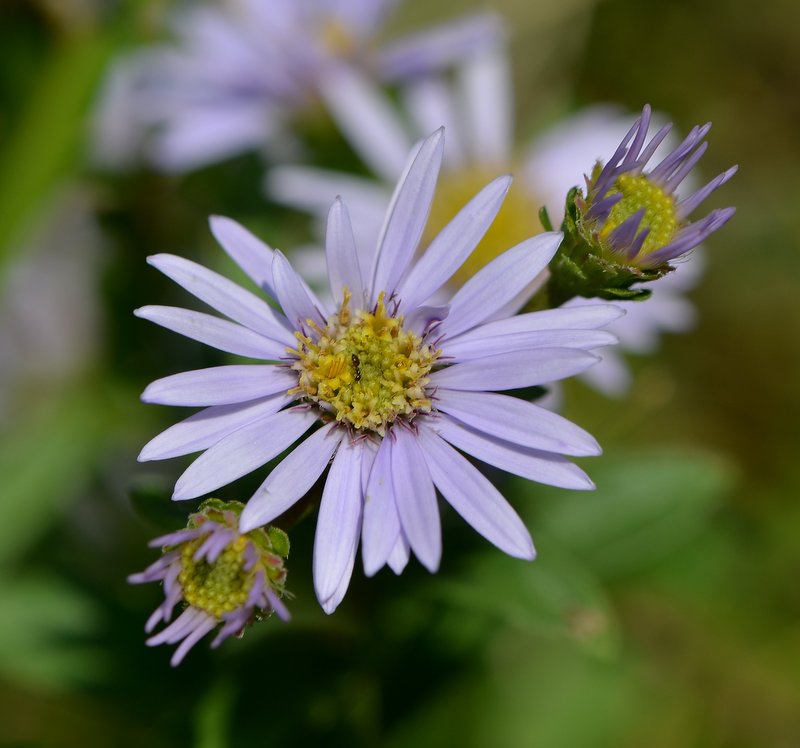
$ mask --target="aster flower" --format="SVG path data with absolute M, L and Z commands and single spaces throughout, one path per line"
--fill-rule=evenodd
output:
M 496 43 L 457 67 L 455 79 L 431 74 L 403 85 L 402 110 L 395 110 L 392 132 L 406 127 L 405 141 L 398 142 L 397 149 L 408 148 L 418 134 L 445 123 L 449 138 L 437 195 L 423 241 L 425 245 L 490 174 L 505 170 L 517 173 L 518 178 L 489 231 L 449 283 L 453 290 L 510 245 L 542 230 L 536 214 L 544 204 L 555 224 L 562 221 L 565 197 L 570 189 L 582 183 L 587 167 L 615 149 L 630 127 L 630 117 L 613 106 L 592 106 L 554 124 L 518 151 L 515 147 L 513 129 L 513 94 L 506 48 Z M 675 266 L 674 270 L 650 287 L 652 294 L 646 301 L 616 302 L 627 312 L 606 328 L 619 338 L 619 345 L 601 351 L 602 361 L 580 376 L 585 382 L 609 396 L 620 396 L 630 386 L 631 376 L 622 353 L 651 353 L 657 346 L 662 332 L 681 332 L 690 328 L 695 320 L 694 308 L 684 295 L 697 284 L 703 264 L 695 252 Z M 266 178 L 266 191 L 273 200 L 313 214 L 322 237 L 330 194 L 340 193 L 350 209 L 359 248 L 368 253 L 378 235 L 391 192 L 388 180 L 366 178 L 297 165 L 273 167 Z M 324 252 L 319 246 L 293 252 L 292 261 L 307 280 L 321 287 L 325 282 Z M 657 147 L 653 158 L 664 158 L 679 145 L 670 131 Z M 676 195 L 690 195 L 694 190 L 692 173 L 676 186 Z M 599 301 L 577 298 L 569 304 L 595 304 Z M 390 103 L 384 99 L 380 111 L 391 111 Z M 379 137 L 364 128 L 362 138 Z M 379 101 L 380 94 L 376 89 L 372 97 Z M 378 115 L 363 118 L 373 123 Z
M 178 665 L 193 646 L 206 635 L 221 626 L 211 646 L 215 648 L 231 636 L 241 636 L 248 626 L 275 613 L 283 620 L 289 620 L 289 613 L 280 598 L 285 595 L 286 571 L 282 562 L 290 550 L 287 535 L 277 528 L 255 529 L 243 534 L 237 529 L 243 504 L 210 499 L 202 504 L 198 512 L 191 515 L 186 529 L 159 537 L 150 542 L 150 547 L 162 547 L 163 556 L 144 571 L 127 578 L 130 583 L 162 582 L 165 598 L 148 620 L 144 629 L 150 634 L 160 622 L 169 623 L 161 632 L 150 637 L 146 643 L 151 646 L 181 642 L 170 661 L 173 666 Z M 181 603 L 185 606 L 181 614 L 170 623 L 175 606 Z
M 578 204 L 582 217 L 583 227 L 615 261 L 641 268 L 657 268 L 680 258 L 725 224 L 735 214 L 735 208 L 716 209 L 699 221 L 691 222 L 687 219 L 714 190 L 726 183 L 738 171 L 736 166 L 730 168 L 690 195 L 679 200 L 675 191 L 691 172 L 707 149 L 704 139 L 711 127 L 710 123 L 694 127 L 683 141 L 649 171 L 645 169 L 672 126 L 662 126 L 648 142 L 647 137 L 651 116 L 650 106 L 646 105 L 633 127 L 628 132 L 608 162 L 602 166 L 598 163 L 591 178 L 587 179 L 585 201 L 579 199 Z
M 100 160 L 117 166 L 132 158 L 146 133 L 147 156 L 154 165 L 168 171 L 190 170 L 250 150 L 271 146 L 282 153 L 292 133 L 291 119 L 322 101 L 347 136 L 376 124 L 373 119 L 365 123 L 363 116 L 376 114 L 367 80 L 371 78 L 389 83 L 440 69 L 480 48 L 502 32 L 497 18 L 489 15 L 472 16 L 377 47 L 374 41 L 397 0 L 236 0 L 185 8 L 174 17 L 174 43 L 140 51 L 121 59 L 108 76 L 98 111 L 93 146 Z M 384 152 L 396 153 L 396 131 L 383 127 L 381 142 L 353 139 L 367 149 L 361 154 L 383 168 L 401 169 L 403 161 L 388 163 Z
M 503 392 L 557 380 L 582 372 L 598 360 L 589 350 L 613 342 L 613 336 L 599 329 L 620 313 L 608 305 L 510 316 L 525 299 L 518 298 L 554 255 L 562 236 L 554 231 L 523 241 L 488 264 L 442 306 L 429 303 L 480 241 L 499 209 L 512 179 L 503 176 L 490 183 L 457 214 L 415 262 L 415 252 L 424 230 L 443 154 L 443 134 L 440 130 L 423 142 L 413 155 L 395 193 L 373 261 L 365 268 L 359 258 L 347 211 L 340 200 L 334 201 L 327 224 L 327 263 L 333 306 L 320 302 L 280 252 L 271 250 L 231 220 L 212 218 L 213 234 L 258 286 L 279 303 L 282 313 L 233 283 L 193 263 L 164 254 L 149 262 L 233 321 L 170 307 L 144 307 L 137 315 L 222 350 L 267 361 L 264 365 L 234 365 L 178 374 L 152 383 L 142 395 L 145 402 L 208 407 L 158 436 L 145 447 L 139 459 L 160 459 L 205 450 L 177 481 L 174 499 L 198 498 L 262 466 L 316 427 L 267 477 L 245 507 L 240 524 L 243 533 L 273 520 L 305 495 L 331 462 L 318 515 L 313 564 L 315 589 L 324 611 L 331 613 L 346 594 L 360 536 L 365 571 L 369 576 L 388 563 L 398 574 L 408 561 L 410 548 L 429 571 L 437 570 L 441 554 L 440 522 L 434 487 L 473 528 L 509 555 L 531 560 L 535 554 L 529 533 L 505 499 L 457 448 L 490 464 L 532 480 L 573 489 L 592 488 L 589 478 L 563 456 L 598 455 L 597 441 L 564 418 Z

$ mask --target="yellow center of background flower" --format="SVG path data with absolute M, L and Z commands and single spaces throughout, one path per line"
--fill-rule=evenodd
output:
M 625 221 L 643 208 L 645 212 L 640 225 L 640 231 L 646 228 L 651 229 L 638 256 L 643 257 L 668 244 L 674 236 L 679 226 L 679 222 L 676 216 L 674 197 L 643 175 L 622 174 L 617 180 L 608 194 L 622 194 L 623 198 L 613 207 L 608 218 L 600 231 L 600 236 L 604 238 Z
M 438 353 L 423 343 L 419 335 L 403 329 L 403 317 L 387 316 L 383 292 L 373 312 L 360 310 L 351 316 L 348 293 L 337 315 L 332 316 L 324 329 L 312 325 L 313 337 L 295 333 L 300 343 L 295 351 L 300 360 L 292 367 L 299 372 L 298 386 L 289 391 L 292 395 L 301 393 L 309 399 L 322 405 L 335 415 L 337 421 L 348 423 L 357 429 L 371 430 L 384 436 L 386 426 L 400 417 L 409 417 L 418 412 L 430 412 L 431 404 L 425 390 L 429 373 Z
M 455 287 L 460 287 L 484 266 L 507 250 L 542 231 L 538 218 L 538 213 L 541 203 L 520 184 L 513 184 L 497 216 L 482 240 L 449 282 Z M 423 240 L 426 246 L 433 239 L 470 199 L 498 175 L 501 171 L 484 167 L 461 169 L 442 174 L 437 185 L 437 190 Z
M 205 560 L 195 561 L 193 556 L 206 539 L 205 535 L 184 544 L 181 553 L 181 569 L 178 580 L 183 590 L 183 596 L 192 607 L 202 610 L 219 619 L 225 613 L 231 612 L 243 606 L 247 599 L 253 581 L 254 571 L 244 571 L 244 552 L 248 542 L 245 537 L 240 536 L 226 548 L 214 563 L 209 563 Z

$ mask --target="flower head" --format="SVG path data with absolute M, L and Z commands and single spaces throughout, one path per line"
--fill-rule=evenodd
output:
M 184 603 L 184 610 L 170 625 L 146 641 L 149 646 L 181 642 L 170 661 L 173 666 L 178 665 L 193 645 L 221 624 L 211 647 L 216 647 L 232 635 L 241 636 L 246 627 L 275 613 L 284 620 L 289 620 L 289 613 L 280 598 L 285 594 L 286 571 L 282 562 L 290 550 L 287 535 L 277 528 L 255 529 L 243 534 L 238 527 L 242 507 L 240 503 L 209 499 L 191 516 L 186 529 L 156 538 L 149 545 L 164 548 L 162 557 L 141 573 L 130 576 L 128 581 L 135 584 L 158 581 L 163 583 L 165 599 L 148 620 L 145 628 L 149 634 L 159 622 L 169 623 L 175 604 Z
M 586 202 L 581 206 L 585 227 L 608 253 L 612 260 L 643 268 L 658 268 L 684 255 L 725 224 L 736 213 L 734 208 L 716 209 L 699 221 L 691 222 L 687 219 L 712 192 L 729 180 L 738 169 L 735 165 L 690 195 L 680 200 L 676 195 L 676 189 L 688 176 L 706 150 L 708 144 L 703 140 L 711 128 L 710 124 L 694 127 L 683 141 L 649 171 L 645 171 L 646 166 L 670 131 L 672 125 L 665 125 L 647 142 L 651 113 L 650 107 L 646 105 L 640 117 L 626 135 L 606 165 L 598 164 L 587 182 Z
M 367 79 L 372 78 L 387 83 L 448 66 L 499 35 L 501 26 L 493 16 L 475 16 L 401 39 L 379 48 L 374 42 L 397 0 L 235 0 L 203 3 L 178 13 L 174 19 L 174 41 L 121 59 L 108 78 L 98 114 L 94 145 L 101 159 L 112 164 L 125 163 L 145 139 L 146 155 L 155 166 L 168 171 L 185 171 L 222 160 L 246 151 L 277 145 L 283 150 L 292 133 L 292 119 L 322 101 L 346 135 L 361 129 Z M 392 140 L 392 132 L 385 132 L 384 140 Z
M 596 455 L 600 450 L 592 436 L 563 418 L 505 392 L 549 382 L 582 372 L 598 360 L 590 351 L 615 340 L 600 328 L 620 314 L 608 304 L 511 316 L 527 299 L 526 290 L 554 255 L 562 236 L 552 231 L 519 243 L 483 268 L 443 305 L 430 302 L 474 249 L 498 212 L 512 179 L 496 178 L 468 203 L 414 260 L 432 202 L 443 151 L 443 132 L 438 130 L 415 150 L 395 193 L 371 268 L 362 268 L 346 208 L 336 199 L 327 224 L 327 266 L 333 305 L 319 301 L 280 252 L 274 252 L 232 221 L 212 218 L 212 229 L 223 246 L 264 291 L 279 303 L 282 313 L 222 277 L 180 258 L 161 255 L 149 262 L 234 321 L 170 307 L 145 307 L 136 314 L 225 351 L 266 360 L 267 364 L 225 366 L 171 376 L 149 385 L 142 398 L 149 402 L 210 407 L 160 434 L 145 447 L 139 459 L 159 459 L 205 450 L 177 481 L 174 499 L 199 497 L 267 463 L 313 429 L 271 472 L 243 510 L 240 527 L 245 532 L 273 520 L 302 498 L 331 463 L 321 500 L 314 549 L 314 580 L 318 599 L 327 613 L 335 609 L 347 590 L 360 536 L 365 571 L 369 576 L 388 563 L 398 574 L 408 561 L 410 548 L 430 571 L 437 570 L 442 552 L 436 489 L 481 534 L 510 555 L 530 559 L 535 555 L 531 538 L 518 516 L 492 485 L 454 447 L 502 469 L 544 483 L 575 489 L 592 488 L 590 479 L 562 455 Z

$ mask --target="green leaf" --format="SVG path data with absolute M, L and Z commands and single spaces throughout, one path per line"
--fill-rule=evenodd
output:
M 595 656 L 610 657 L 617 655 L 620 641 L 618 625 L 614 611 L 601 585 L 586 568 L 555 542 L 537 533 L 538 559 L 532 563 L 508 557 L 494 551 L 481 556 L 459 574 L 438 578 L 432 585 L 433 594 L 460 608 L 488 616 L 518 630 L 538 636 L 573 641 Z
M 604 578 L 613 578 L 643 569 L 669 556 L 698 536 L 708 526 L 709 518 L 733 483 L 732 467 L 718 456 L 708 453 L 673 450 L 663 450 L 604 457 L 591 463 L 588 469 L 598 488 L 592 493 L 565 492 L 519 481 L 519 493 L 530 493 L 530 505 L 535 507 L 535 525 L 544 529 Z M 523 507 L 528 497 L 521 497 Z

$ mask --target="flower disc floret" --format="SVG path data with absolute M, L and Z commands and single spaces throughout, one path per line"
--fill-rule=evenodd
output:
M 299 359 L 292 367 L 299 372 L 298 386 L 289 393 L 301 394 L 333 414 L 337 421 L 344 422 L 356 429 L 374 431 L 383 436 L 387 427 L 398 418 L 410 419 L 418 412 L 431 412 L 431 401 L 426 392 L 429 374 L 438 354 L 412 331 L 403 328 L 403 316 L 391 316 L 386 311 L 385 294 L 381 293 L 373 311 L 360 310 L 352 314 L 350 308 L 350 297 L 347 293 L 338 313 L 330 317 L 325 328 L 311 324 L 311 335 L 296 333 L 299 344 L 293 351 Z
M 641 213 L 639 231 L 648 231 L 639 252 L 640 258 L 670 243 L 679 227 L 679 220 L 676 213 L 674 196 L 668 193 L 659 185 L 642 175 L 623 174 L 617 180 L 608 195 L 620 194 L 622 198 L 612 207 L 599 235 L 604 238 L 629 219 Z

